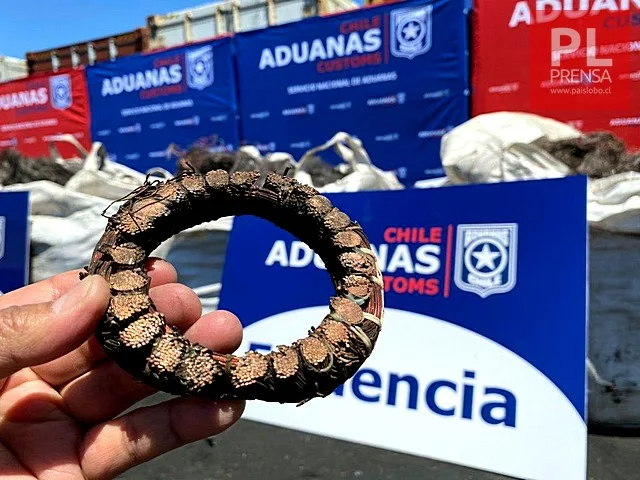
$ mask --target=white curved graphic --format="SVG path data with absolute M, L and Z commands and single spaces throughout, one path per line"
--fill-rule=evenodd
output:
M 415 455 L 428 457 L 526 479 L 539 480 L 557 479 L 576 480 L 586 478 L 586 426 L 576 409 L 556 385 L 533 366 L 506 348 L 487 338 L 458 326 L 429 316 L 388 308 L 385 312 L 385 323 L 376 349 L 357 374 L 339 391 L 324 399 L 315 399 L 300 407 L 262 402 L 248 402 L 245 418 L 294 429 Z M 245 327 L 243 343 L 236 353 L 245 353 L 251 343 L 268 347 L 292 342 L 307 335 L 309 327 L 318 324 L 328 311 L 327 306 L 317 306 L 278 314 Z

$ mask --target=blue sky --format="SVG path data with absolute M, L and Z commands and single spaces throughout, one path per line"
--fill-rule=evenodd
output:
M 161 14 L 209 3 L 207 0 L 118 0 L 108 1 L 86 0 L 8 0 L 3 2 L 0 17 L 0 55 L 24 58 L 26 52 L 42 50 L 128 31 L 145 25 L 147 15 Z

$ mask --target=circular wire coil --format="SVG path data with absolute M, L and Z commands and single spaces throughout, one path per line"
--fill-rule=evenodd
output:
M 111 295 L 108 308 L 96 331 L 97 338 L 108 354 L 119 366 L 146 384 L 171 394 L 200 396 L 211 399 L 238 399 L 301 404 L 315 397 L 325 397 L 351 377 L 372 353 L 381 328 L 384 306 L 384 286 L 377 260 L 361 227 L 316 190 L 291 178 L 273 173 L 264 175 L 257 171 L 228 173 L 221 169 L 204 174 L 185 172 L 167 181 L 147 182 L 126 197 L 116 213 L 110 217 L 104 233 L 95 248 L 90 263 L 80 277 L 97 273 L 110 283 Z M 310 329 L 308 336 L 266 354 L 251 351 L 242 356 L 222 354 L 188 340 L 159 313 L 149 295 L 150 283 L 145 266 L 150 253 L 170 237 L 190 227 L 227 216 L 252 215 L 267 220 L 305 242 L 323 261 L 336 293 L 329 300 L 329 311 L 318 326 Z

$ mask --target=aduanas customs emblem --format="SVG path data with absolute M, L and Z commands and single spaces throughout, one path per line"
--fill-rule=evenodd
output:
M 462 224 L 457 226 L 456 255 L 455 274 L 454 279 L 456 286 L 461 290 L 477 294 L 482 298 L 486 298 L 491 295 L 510 292 L 515 286 L 517 279 L 517 245 L 518 225 L 514 223 L 502 224 Z

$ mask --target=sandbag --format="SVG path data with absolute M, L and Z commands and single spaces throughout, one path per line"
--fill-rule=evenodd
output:
M 573 160 L 565 158 L 561 160 L 550 153 L 556 148 L 553 143 L 560 140 L 577 139 L 570 143 L 579 147 L 582 142 L 586 145 L 595 141 L 611 142 L 611 136 L 606 133 L 586 134 L 560 122 L 533 114 L 514 112 L 498 112 L 478 116 L 460 125 L 443 136 L 441 151 L 442 161 L 447 176 L 445 181 L 440 181 L 437 185 L 444 186 L 451 185 L 560 178 L 583 172 L 596 172 L 588 178 L 587 205 L 587 219 L 591 227 L 617 233 L 640 234 L 640 173 L 633 171 L 622 172 L 604 176 L 607 169 L 602 163 L 611 160 L 587 158 L 588 162 L 572 165 Z M 629 155 L 612 165 L 610 171 L 617 172 L 625 168 L 634 168 L 633 155 Z M 426 182 L 416 182 L 416 188 L 426 188 L 433 185 Z M 592 151 L 597 152 L 597 148 L 590 144 Z
M 15 183 L 0 187 L 1 191 L 30 191 L 30 235 L 31 241 L 30 282 L 36 282 L 69 270 L 82 268 L 88 264 L 95 246 L 106 227 L 108 214 L 114 212 L 109 207 L 133 190 L 145 182 L 147 175 L 133 170 L 109 160 L 103 145 L 95 141 L 88 152 L 70 135 L 60 135 L 55 141 L 73 144 L 79 150 L 74 174 L 64 182 L 44 180 Z M 157 248 L 151 255 L 166 258 L 174 239 L 169 239 Z
M 31 283 L 46 279 L 53 275 L 74 269 L 82 268 L 88 264 L 95 246 L 106 227 L 107 219 L 103 214 L 112 202 L 111 200 L 72 191 L 56 183 L 48 181 L 39 181 L 22 184 L 16 184 L 3 187 L 1 191 L 29 191 L 31 212 L 29 217 L 31 245 L 30 278 Z M 166 257 L 174 239 L 169 239 L 153 252 L 153 256 Z
M 537 148 L 530 144 L 543 137 L 553 140 L 580 136 L 581 132 L 564 123 L 529 113 L 509 112 L 499 112 L 476 116 L 443 135 L 441 146 L 441 160 L 447 177 L 453 184 L 486 183 L 517 180 L 564 177 L 568 172 L 567 166 L 545 154 L 541 148 Z
M 589 181 L 588 194 L 587 198 L 588 202 L 587 218 L 591 226 L 599 229 L 617 233 L 632 234 L 640 234 L 640 172 L 626 172 L 603 178 Z
M 294 178 L 302 183 L 310 185 L 323 193 L 338 192 L 349 192 L 379 190 L 399 190 L 405 188 L 394 173 L 381 170 L 373 164 L 361 141 L 345 132 L 339 132 L 325 143 L 309 150 L 302 156 L 295 168 Z M 312 177 L 305 170 L 306 164 L 320 152 L 329 150 L 331 148 L 345 162 L 341 167 L 347 169 L 348 173 L 343 177 L 332 182 L 321 186 L 315 184 Z

